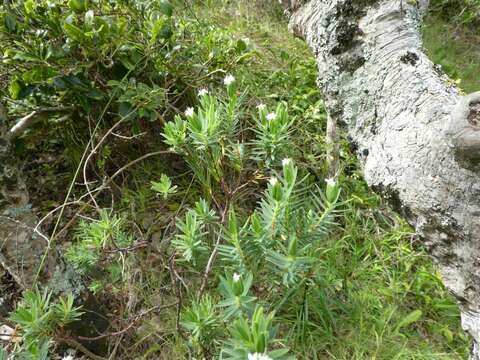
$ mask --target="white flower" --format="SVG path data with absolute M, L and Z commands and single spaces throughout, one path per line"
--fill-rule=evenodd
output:
M 192 107 L 188 107 L 185 112 L 185 115 L 188 117 L 192 117 L 194 114 L 194 108 Z
M 266 119 L 270 121 L 272 121 L 276 119 L 277 118 L 277 114 L 275 113 L 269 113 L 268 115 L 267 113 Z
M 332 178 L 329 178 L 325 179 L 325 180 L 328 186 L 334 187 L 336 184 L 335 180 Z
M 278 179 L 275 177 L 273 177 L 269 179 L 269 182 L 271 186 L 275 186 L 278 182 Z
M 236 283 L 237 282 L 241 279 L 241 275 L 237 273 L 234 273 L 233 276 L 233 281 Z
M 290 158 L 284 158 L 282 161 L 282 166 L 286 166 L 290 164 L 292 161 Z
M 248 356 L 248 360 L 274 360 L 268 356 L 268 355 L 260 353 L 249 353 Z
M 42 30 L 38 29 L 35 33 L 36 37 L 42 37 L 47 34 L 47 31 L 46 30 Z
M 230 74 L 228 74 L 224 79 L 224 85 L 228 86 L 234 82 L 235 80 L 234 76 Z
M 208 90 L 204 88 L 203 88 L 199 90 L 198 95 L 200 97 L 208 94 Z
M 173 51 L 177 51 L 181 49 L 181 46 L 179 45 L 177 45 L 173 47 Z
M 74 360 L 74 357 L 70 354 L 65 356 L 61 359 L 64 360 Z
M 265 109 L 266 107 L 267 106 L 263 103 L 262 103 L 258 105 L 257 104 L 257 109 L 261 111 Z

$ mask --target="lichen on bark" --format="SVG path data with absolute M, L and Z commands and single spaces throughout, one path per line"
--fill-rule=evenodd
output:
M 477 219 L 480 212 L 479 156 L 480 134 L 477 124 L 480 102 L 479 94 L 463 97 L 449 79 L 423 53 L 420 29 L 422 18 L 429 2 L 425 0 L 411 2 L 396 0 L 362 1 L 340 0 L 311 0 L 290 15 L 290 29 L 307 41 L 317 59 L 319 74 L 318 83 L 322 91 L 328 111 L 336 116 L 345 126 L 351 139 L 356 143 L 359 157 L 367 183 L 377 190 L 401 212 L 414 227 L 440 268 L 444 283 L 459 300 L 464 328 L 473 336 L 476 344 L 480 342 L 480 223 Z M 472 359 L 480 359 L 477 344 Z

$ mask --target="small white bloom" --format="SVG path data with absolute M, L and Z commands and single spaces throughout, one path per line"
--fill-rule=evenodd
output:
M 208 94 L 208 90 L 204 88 L 203 88 L 199 90 L 198 95 L 200 97 Z
M 284 158 L 282 161 L 282 166 L 286 166 L 290 164 L 291 162 L 292 164 L 292 160 L 289 158 Z
M 74 360 L 74 357 L 70 354 L 69 354 L 65 356 L 61 359 L 64 360 Z
M 269 182 L 271 186 L 275 186 L 278 182 L 278 179 L 275 177 L 271 177 L 273 178 L 270 178 Z
M 194 114 L 194 108 L 192 107 L 188 107 L 185 112 L 185 115 L 188 117 L 192 117 Z
M 263 103 L 262 103 L 258 105 L 257 104 L 257 109 L 261 111 L 265 109 L 266 107 L 267 106 Z
M 275 113 L 269 113 L 268 115 L 267 113 L 266 119 L 270 121 L 272 121 L 276 119 L 277 118 L 277 114 Z
M 234 82 L 235 80 L 234 76 L 230 74 L 228 74 L 224 79 L 224 85 L 228 86 Z
M 234 273 L 233 276 L 233 281 L 236 283 L 237 282 L 241 279 L 241 275 L 237 273 Z
M 179 45 L 177 45 L 173 47 L 173 51 L 177 51 L 181 49 L 181 46 Z
M 42 30 L 38 29 L 35 33 L 36 37 L 42 37 L 46 35 L 47 33 L 47 31 L 46 30 Z
M 268 356 L 268 355 L 260 353 L 249 353 L 248 356 L 248 360 L 274 360 Z
M 336 184 L 335 180 L 332 178 L 329 178 L 325 179 L 325 180 L 328 186 L 334 187 Z

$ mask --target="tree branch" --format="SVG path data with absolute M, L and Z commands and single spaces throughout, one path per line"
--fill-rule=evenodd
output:
M 73 110 L 73 107 L 52 107 L 48 108 L 41 108 L 33 111 L 29 114 L 18 120 L 16 124 L 10 129 L 7 136 L 10 141 L 18 137 L 23 134 L 26 129 L 30 127 L 35 123 L 46 118 L 47 115 L 51 113 L 64 112 Z

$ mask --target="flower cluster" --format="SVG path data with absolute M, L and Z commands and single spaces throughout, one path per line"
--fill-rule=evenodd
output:
M 270 121 L 272 121 L 276 119 L 277 118 L 277 114 L 275 113 L 270 113 L 266 115 L 266 119 Z
M 230 74 L 228 74 L 224 79 L 224 85 L 228 86 L 232 84 L 235 80 L 234 76 Z

